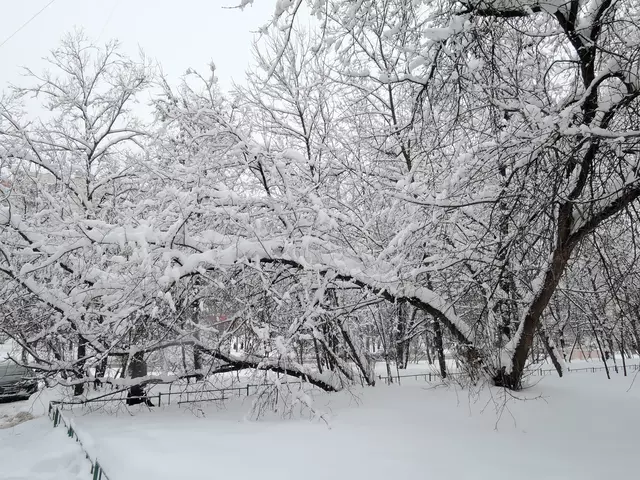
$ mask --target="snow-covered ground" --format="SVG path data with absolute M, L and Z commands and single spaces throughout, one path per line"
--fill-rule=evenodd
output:
M 91 465 L 76 443 L 67 437 L 63 428 L 53 429 L 51 423 L 47 417 L 40 417 L 34 420 L 28 421 L 11 428 L 0 429 L 0 478 L 4 480 L 86 480 L 90 479 L 90 471 Z
M 570 374 L 562 380 L 554 376 L 529 378 L 536 383 L 516 396 L 493 387 L 471 392 L 454 387 L 432 386 L 418 380 L 390 386 L 384 385 L 334 394 L 317 394 L 313 406 L 325 413 L 328 422 L 298 418 L 284 420 L 273 414 L 258 421 L 245 420 L 252 399 L 232 399 L 223 407 L 206 403 L 190 409 L 168 406 L 153 409 L 121 410 L 119 414 L 67 412 L 90 455 L 97 457 L 111 480 L 149 479 L 166 480 L 225 478 L 246 479 L 364 479 L 371 480 L 395 478 L 518 479 L 523 480 L 633 478 L 637 469 L 637 432 L 640 428 L 640 380 L 615 374 L 610 382 L 603 373 Z M 89 464 L 77 443 L 65 436 L 63 428 L 53 429 L 47 418 L 38 418 L 0 431 L 0 479 L 25 480 L 90 478 Z M 14 413 L 28 410 L 37 416 L 45 411 L 43 398 L 34 406 L 32 401 L 0 405 L 0 417 L 11 407 Z

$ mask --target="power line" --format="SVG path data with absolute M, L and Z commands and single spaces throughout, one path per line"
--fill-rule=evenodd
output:
M 3 46 L 37 17 L 47 8 L 57 0 L 51 0 L 43 7 L 30 18 L 15 31 L 0 43 L 0 48 Z
M 121 0 L 116 0 L 112 7 L 108 16 L 96 40 L 97 41 L 99 41 L 106 29 L 111 20 L 116 8 L 119 4 Z

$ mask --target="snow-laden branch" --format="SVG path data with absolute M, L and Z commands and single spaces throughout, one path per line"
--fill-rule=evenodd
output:
M 446 325 L 456 340 L 465 347 L 470 348 L 474 345 L 474 334 L 470 327 L 455 314 L 453 306 L 433 291 L 397 277 L 383 263 L 366 266 L 356 259 L 334 254 L 313 254 L 307 253 L 307 257 L 301 252 L 285 254 L 286 243 L 282 240 L 273 239 L 266 241 L 257 241 L 241 240 L 222 249 L 209 250 L 198 254 L 186 255 L 180 252 L 173 253 L 180 261 L 181 266 L 171 269 L 171 277 L 176 278 L 198 271 L 201 266 L 207 269 L 207 265 L 217 268 L 233 266 L 244 260 L 255 262 L 285 265 L 300 270 L 306 270 L 328 275 L 337 280 L 352 283 L 392 302 L 407 302 L 435 317 Z

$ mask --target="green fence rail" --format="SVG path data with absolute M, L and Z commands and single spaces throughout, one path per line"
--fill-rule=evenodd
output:
M 404 378 L 423 379 L 427 382 L 442 380 L 442 375 L 439 373 L 433 372 L 427 373 L 396 375 L 386 376 L 378 375 L 378 379 L 390 385 L 394 381 L 399 381 Z M 609 370 L 618 372 L 623 370 L 622 366 L 618 365 L 617 368 L 615 366 L 601 367 L 567 368 L 567 373 L 585 372 L 594 373 L 604 371 L 608 368 Z M 544 376 L 556 373 L 556 369 L 547 369 L 537 368 L 539 369 L 530 370 L 530 374 L 536 376 Z M 640 367 L 640 364 L 625 365 L 628 372 L 638 371 Z M 447 378 L 454 378 L 457 376 L 463 375 L 465 373 L 455 372 L 445 374 Z
M 49 406 L 49 418 L 52 420 L 54 429 L 62 424 L 66 429 L 68 437 L 75 439 L 82 449 L 85 454 L 85 457 L 90 461 L 91 465 L 90 473 L 92 476 L 92 480 L 110 480 L 108 476 L 96 458 L 92 458 L 83 445 L 75 430 L 70 422 L 66 420 L 60 410 L 59 406 L 55 405 L 55 402 L 51 402 Z
M 222 401 L 234 397 L 249 396 L 258 392 L 260 388 L 274 388 L 275 384 L 248 384 L 240 387 L 232 387 L 216 389 L 204 389 L 161 392 L 153 395 L 148 395 L 136 397 L 132 397 L 124 395 L 116 397 L 107 395 L 99 398 L 74 401 L 51 401 L 49 408 L 56 407 L 63 409 L 67 406 L 73 408 L 73 406 L 83 406 L 102 403 L 125 403 L 129 400 L 137 399 L 154 401 L 158 402 L 153 406 L 171 405 L 172 398 L 179 397 L 178 401 L 173 403 L 178 405 L 201 402 L 218 401 Z M 205 394 L 213 394 L 216 395 L 208 398 L 201 396 Z M 117 392 L 112 395 L 116 395 L 124 392 Z

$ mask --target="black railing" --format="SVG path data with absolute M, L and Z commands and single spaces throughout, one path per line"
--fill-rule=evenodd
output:
M 274 384 L 248 384 L 240 387 L 230 387 L 215 389 L 202 389 L 161 392 L 152 395 L 138 396 L 134 397 L 123 395 L 117 397 L 118 393 L 124 394 L 124 391 L 114 392 L 112 396 L 103 396 L 98 398 L 73 401 L 51 401 L 49 408 L 56 407 L 63 409 L 67 406 L 84 406 L 102 403 L 126 403 L 132 400 L 138 400 L 137 404 L 146 401 L 157 401 L 156 406 L 162 406 L 164 401 L 169 406 L 172 402 L 172 398 L 179 397 L 179 400 L 175 403 L 178 405 L 189 403 L 224 400 L 234 397 L 249 396 L 252 394 L 257 393 L 259 388 L 273 388 Z M 205 394 L 213 394 L 210 398 L 201 396 Z
M 431 372 L 426 373 L 395 375 L 387 376 L 377 375 L 379 380 L 389 384 L 393 381 L 399 381 L 404 378 L 424 379 L 427 382 L 436 381 L 440 381 L 442 377 L 441 373 Z M 610 370 L 616 370 L 616 366 L 611 366 L 605 367 L 601 367 L 567 368 L 567 373 L 584 372 L 594 373 L 604 371 L 608 368 Z M 544 369 L 540 368 L 528 371 L 532 375 L 544 376 L 556 373 L 556 369 Z M 627 371 L 638 371 L 640 365 L 636 364 L 626 365 Z M 460 376 L 465 374 L 461 372 L 448 372 L 445 378 Z M 617 371 L 623 370 L 623 366 L 617 366 Z
M 101 465 L 96 458 L 92 458 L 83 445 L 81 440 L 78 436 L 71 422 L 67 421 L 60 410 L 59 406 L 51 402 L 49 406 L 49 416 L 53 423 L 54 429 L 60 425 L 62 425 L 66 428 L 68 437 L 75 439 L 82 449 L 85 454 L 85 457 L 91 462 L 91 468 L 90 472 L 93 480 L 109 480 L 109 478 Z

